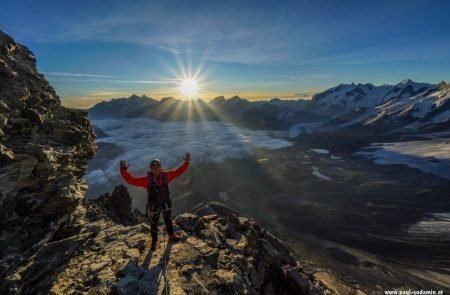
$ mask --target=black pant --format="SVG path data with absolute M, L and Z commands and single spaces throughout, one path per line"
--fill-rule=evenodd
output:
M 168 233 L 171 234 L 173 233 L 173 227 L 172 223 L 171 214 L 172 208 L 170 207 L 166 208 L 159 206 L 149 204 L 148 209 L 148 216 L 150 220 L 151 224 L 151 235 L 153 240 L 157 240 L 158 226 L 160 215 L 162 212 L 163 216 L 163 217 L 166 227 Z

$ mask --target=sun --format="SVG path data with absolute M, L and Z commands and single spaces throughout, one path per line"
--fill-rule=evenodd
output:
M 182 94 L 188 98 L 192 98 L 198 96 L 199 92 L 199 88 L 198 83 L 196 80 L 192 79 L 183 79 L 181 82 L 180 90 Z

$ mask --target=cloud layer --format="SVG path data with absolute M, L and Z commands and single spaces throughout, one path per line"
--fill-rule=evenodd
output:
M 124 158 L 130 165 L 130 171 L 137 175 L 145 175 L 150 161 L 155 158 L 161 159 L 164 169 L 173 169 L 181 165 L 185 152 L 190 152 L 192 161 L 196 165 L 214 161 L 219 162 L 228 157 L 242 157 L 251 156 L 253 147 L 275 149 L 292 145 L 290 141 L 271 137 L 264 131 L 254 131 L 240 128 L 221 122 L 161 122 L 149 119 L 139 118 L 141 119 L 115 119 L 93 120 L 92 123 L 107 133 L 110 137 L 98 138 L 97 143 L 103 142 L 116 144 L 126 152 L 111 159 L 102 167 L 90 167 L 91 171 L 86 177 L 89 186 L 94 186 L 101 183 L 116 182 L 119 178 L 119 161 Z M 106 155 L 97 154 L 98 158 Z

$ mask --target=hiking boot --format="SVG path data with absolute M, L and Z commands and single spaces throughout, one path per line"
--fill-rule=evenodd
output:
M 170 233 L 169 236 L 169 240 L 173 242 L 179 242 L 180 240 L 180 238 L 176 235 L 174 233 Z
M 151 251 L 155 251 L 157 246 L 157 240 L 152 240 L 150 249 Z

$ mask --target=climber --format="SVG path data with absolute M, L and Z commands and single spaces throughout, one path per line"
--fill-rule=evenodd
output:
M 135 177 L 128 172 L 128 167 L 124 159 L 120 161 L 120 173 L 126 182 L 131 185 L 146 188 L 148 192 L 148 196 L 146 214 L 149 218 L 151 223 L 151 234 L 152 238 L 151 249 L 152 251 L 156 250 L 157 240 L 158 225 L 161 211 L 163 213 L 163 217 L 170 240 L 174 242 L 178 242 L 179 238 L 174 232 L 171 217 L 171 212 L 172 208 L 171 204 L 170 193 L 168 184 L 175 178 L 184 173 L 188 168 L 190 161 L 190 154 L 186 153 L 183 164 L 178 169 L 163 171 L 159 160 L 155 159 L 150 162 L 149 169 L 147 176 Z

